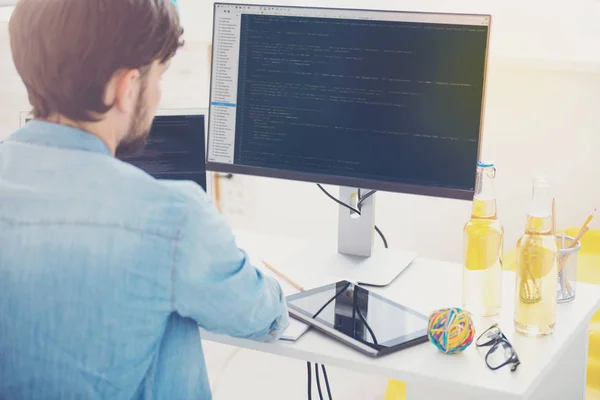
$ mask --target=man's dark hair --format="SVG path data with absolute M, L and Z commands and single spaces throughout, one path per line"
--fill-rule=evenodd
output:
M 26 87 L 35 118 L 46 118 L 55 112 L 75 121 L 97 121 L 97 114 L 103 114 L 112 108 L 113 104 L 104 104 L 104 97 L 106 86 L 115 73 L 122 69 L 140 69 L 143 73 L 154 61 L 167 62 L 183 44 L 181 37 L 183 33 L 176 8 L 171 0 L 20 0 L 16 6 L 9 23 L 10 42 L 14 64 Z

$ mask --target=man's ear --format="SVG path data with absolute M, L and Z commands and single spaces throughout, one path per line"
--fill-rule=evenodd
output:
M 139 85 L 140 72 L 136 69 L 118 71 L 109 82 L 105 95 L 105 104 L 113 104 L 120 111 L 124 113 L 132 113 L 136 106 L 137 96 L 137 92 Z

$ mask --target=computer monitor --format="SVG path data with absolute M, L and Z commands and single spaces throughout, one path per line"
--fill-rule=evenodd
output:
M 194 181 L 210 194 L 211 179 L 206 172 L 205 164 L 206 132 L 208 109 L 159 109 L 153 121 L 147 145 L 136 155 L 125 157 L 120 157 L 121 160 L 136 166 L 158 179 L 185 180 Z M 33 118 L 29 112 L 20 112 L 21 126 Z
M 297 7 L 217 3 L 214 8 L 213 47 L 207 158 L 207 170 L 245 174 L 339 185 L 341 200 L 348 203 L 355 201 L 358 188 L 471 200 L 474 192 L 476 169 L 480 154 L 484 106 L 486 69 L 491 19 L 490 15 L 475 15 Z M 361 218 L 351 218 L 350 212 L 340 208 L 338 251 L 342 253 L 370 258 L 373 241 L 373 198 L 364 203 Z

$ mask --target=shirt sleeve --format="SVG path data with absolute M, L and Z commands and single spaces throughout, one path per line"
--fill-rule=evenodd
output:
M 238 248 L 233 235 L 225 220 L 211 203 L 209 196 L 196 185 L 189 185 L 186 189 L 189 193 L 186 214 L 175 247 L 172 274 L 172 308 L 181 316 L 193 319 L 204 329 L 216 333 L 262 341 L 276 340 L 282 335 L 289 323 L 288 312 L 284 295 L 277 281 L 263 274 L 253 266 L 245 252 Z

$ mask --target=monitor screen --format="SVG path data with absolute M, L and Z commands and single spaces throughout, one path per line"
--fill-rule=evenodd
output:
M 154 119 L 146 147 L 135 156 L 120 157 L 121 160 L 134 165 L 158 179 L 183 180 L 190 180 L 196 182 L 206 191 L 205 144 L 205 115 L 200 115 L 186 114 L 182 115 L 157 115 Z
M 436 14 L 313 8 L 215 4 L 207 166 L 210 170 L 284 178 L 356 187 L 470 199 L 473 193 L 480 148 L 490 16 L 482 15 Z

